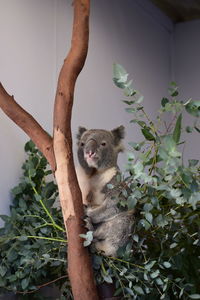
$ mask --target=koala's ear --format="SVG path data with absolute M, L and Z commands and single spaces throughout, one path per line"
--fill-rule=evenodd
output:
M 84 127 L 79 127 L 78 129 L 77 138 L 78 142 L 81 138 L 82 134 L 86 131 L 88 130 Z
M 116 128 L 111 131 L 114 137 L 114 141 L 117 146 L 120 142 L 125 136 L 125 130 L 124 126 L 120 125 L 122 126 L 120 126 Z

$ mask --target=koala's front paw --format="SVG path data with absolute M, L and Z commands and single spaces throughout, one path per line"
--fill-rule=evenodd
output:
M 87 215 L 87 212 L 88 206 L 84 204 L 83 205 L 84 214 Z
M 87 215 L 89 217 L 91 217 L 93 212 L 93 209 L 88 207 L 85 209 L 86 216 Z
M 88 217 L 87 212 L 88 206 L 87 205 L 83 205 L 84 215 L 82 216 L 82 220 L 86 221 L 84 220 Z
M 94 229 L 93 224 L 92 226 L 91 219 L 88 217 L 87 216 L 84 220 L 85 222 L 85 226 L 89 231 L 93 231 Z

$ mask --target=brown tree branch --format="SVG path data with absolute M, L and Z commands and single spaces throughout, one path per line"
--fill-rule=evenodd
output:
M 83 241 L 79 235 L 85 232 L 84 225 L 82 220 L 83 212 L 82 198 L 75 171 L 74 166 L 72 149 L 71 118 L 74 94 L 74 89 L 76 80 L 84 65 L 87 54 L 89 34 L 89 18 L 90 0 L 74 0 L 74 18 L 72 40 L 71 48 L 67 57 L 65 60 L 59 76 L 54 109 L 54 150 L 57 168 L 55 174 L 58 185 L 60 198 L 64 221 L 68 235 L 68 270 L 74 299 L 79 300 L 94 300 L 98 299 L 90 258 L 87 249 L 83 247 Z
M 29 291 L 16 291 L 17 294 L 25 294 L 23 295 L 29 294 L 33 294 L 40 289 L 47 286 L 52 284 L 62 279 L 64 279 L 68 277 L 67 275 L 64 275 L 60 277 L 53 280 L 49 282 L 47 282 L 39 286 L 36 286 L 36 289 Z
M 53 171 L 55 170 L 55 159 L 53 151 L 53 142 L 52 137 L 48 135 L 46 131 L 39 125 L 35 119 L 18 104 L 17 103 L 14 99 L 14 97 L 9 95 L 6 91 L 1 83 L 0 84 L 0 107 L 8 117 L 12 120 L 29 136 L 44 155 L 50 164 Z

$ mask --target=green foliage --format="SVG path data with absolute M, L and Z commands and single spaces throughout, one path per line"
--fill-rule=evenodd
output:
M 51 172 L 48 168 L 47 161 L 35 147 L 31 141 L 24 146 L 28 156 L 22 167 L 23 171 L 23 176 L 20 183 L 12 190 L 13 202 L 10 208 L 10 216 L 1 215 L 1 219 L 5 221 L 4 227 L 0 229 L 0 294 L 9 291 L 22 293 L 20 299 L 27 299 L 23 294 L 29 291 L 37 291 L 40 287 L 53 280 L 57 279 L 66 274 L 66 242 L 65 231 L 62 224 L 62 216 L 60 208 L 54 205 L 56 198 L 58 194 L 57 187 L 53 181 L 47 180 Z M 43 299 L 39 293 L 35 293 L 30 295 L 28 299 L 38 299 Z M 61 286 L 66 279 L 58 281 Z
M 143 140 L 139 142 L 130 142 L 131 150 L 128 154 L 127 169 L 125 173 L 119 176 L 117 189 L 120 188 L 123 196 L 120 205 L 121 209 L 135 210 L 135 219 L 133 231 L 129 241 L 124 247 L 118 250 L 118 257 L 105 257 L 91 249 L 96 281 L 100 284 L 104 282 L 114 284 L 116 288 L 115 295 L 125 299 L 136 299 L 140 300 L 153 299 L 200 299 L 200 287 L 199 283 L 200 273 L 200 230 L 200 175 L 199 160 L 191 159 L 184 165 L 181 148 L 182 140 L 181 135 L 182 131 L 199 133 L 199 113 L 200 101 L 189 100 L 185 103 L 178 100 L 178 87 L 172 81 L 169 91 L 169 96 L 162 99 L 159 114 L 156 122 L 152 121 L 142 106 L 143 96 L 132 87 L 132 81 L 128 81 L 128 74 L 122 66 L 114 64 L 114 83 L 123 90 L 127 100 L 123 100 L 126 106 L 126 110 L 132 117 L 130 122 L 140 128 Z M 23 166 L 23 176 L 19 185 L 12 190 L 13 198 L 10 216 L 0 216 L 5 222 L 4 227 L 0 229 L 0 293 L 11 291 L 24 293 L 33 292 L 31 299 L 44 299 L 38 292 L 38 288 L 56 279 L 59 285 L 61 293 L 60 299 L 72 299 L 68 278 L 66 278 L 66 242 L 65 231 L 63 227 L 61 209 L 54 204 L 58 194 L 57 187 L 54 182 L 48 180 L 50 173 L 46 160 L 36 148 L 33 143 L 29 142 L 25 146 L 28 157 Z M 193 125 L 188 126 L 184 129 L 183 111 L 190 114 L 194 120 Z M 88 232 L 83 236 L 83 242 L 86 247 L 91 244 L 93 237 L 92 232 Z M 168 125 L 162 118 L 165 113 L 173 115 Z M 109 185 L 109 194 L 117 187 Z M 21 299 L 30 299 L 29 294 L 21 296 Z
M 161 99 L 161 108 L 156 122 L 152 121 L 141 105 L 142 96 L 129 84 L 127 71 L 119 65 L 114 64 L 114 83 L 124 90 L 124 94 L 131 99 L 122 101 L 128 106 L 125 110 L 134 116 L 130 122 L 139 126 L 144 140 L 138 143 L 133 141 L 129 143 L 133 150 L 128 156 L 127 170 L 121 181 L 121 188 L 127 191 L 127 199 L 120 204 L 124 208 L 130 209 L 135 208 L 135 220 L 134 231 L 129 243 L 125 248 L 120 250 L 118 258 L 107 258 L 103 260 L 108 269 L 106 270 L 112 279 L 117 277 L 116 286 L 116 294 L 122 293 L 126 299 L 200 299 L 200 288 L 199 284 L 200 272 L 200 234 L 199 230 L 200 220 L 200 174 L 199 161 L 195 159 L 188 160 L 188 164 L 184 165 L 181 150 L 181 134 L 184 129 L 182 119 L 184 110 L 194 118 L 193 127 L 186 128 L 186 132 L 190 132 L 194 129 L 199 132 L 198 122 L 200 102 L 190 100 L 185 103 L 176 99 L 179 94 L 177 86 L 173 81 L 169 90 L 170 97 Z M 173 114 L 169 124 L 162 120 L 165 112 Z M 127 85 L 131 92 L 127 94 Z M 119 86 L 120 82 L 124 84 Z

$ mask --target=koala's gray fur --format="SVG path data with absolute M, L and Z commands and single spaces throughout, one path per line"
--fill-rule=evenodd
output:
M 117 205 L 119 201 L 120 190 L 114 188 L 111 193 L 107 188 L 107 184 L 117 185 L 117 174 L 119 174 L 119 170 L 117 164 L 118 153 L 124 149 L 121 142 L 124 137 L 124 127 L 121 126 L 111 131 L 96 129 L 88 130 L 82 127 L 79 128 L 79 132 L 77 136 L 78 142 L 78 156 L 80 167 L 77 171 L 77 175 L 80 187 L 82 192 L 83 202 L 86 206 L 87 224 L 87 228 L 93 231 L 94 240 L 93 241 L 96 249 L 104 252 L 105 255 L 110 256 L 116 256 L 118 248 L 124 245 L 127 240 L 130 233 L 133 222 L 133 212 L 121 212 Z

